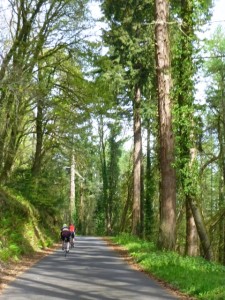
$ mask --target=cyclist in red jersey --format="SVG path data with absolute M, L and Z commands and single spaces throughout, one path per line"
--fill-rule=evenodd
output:
M 75 232 L 76 228 L 75 228 L 74 224 L 71 223 L 69 227 L 69 231 L 70 230 L 73 243 L 75 242 Z

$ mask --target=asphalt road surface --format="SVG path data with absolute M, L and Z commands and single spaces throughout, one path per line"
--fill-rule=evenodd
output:
M 55 252 L 44 258 L 9 284 L 0 296 L 0 300 L 35 300 L 61 299 L 86 300 L 108 300 L 112 299 L 117 300 L 174 300 L 179 299 L 172 295 L 142 272 L 135 270 L 129 265 L 101 239 L 94 237 L 77 237 L 75 246 L 66 257 L 61 249 L 56 250 Z

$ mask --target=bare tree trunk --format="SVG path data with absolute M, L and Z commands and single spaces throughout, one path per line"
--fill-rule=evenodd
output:
M 190 207 L 188 201 L 186 201 L 186 242 L 186 249 L 185 251 L 186 255 L 191 256 L 197 256 L 198 254 L 198 248 L 199 248 L 197 228 L 196 227 L 194 218 Z
M 151 157 L 151 140 L 150 142 L 151 128 L 150 122 L 148 119 L 147 134 L 147 141 L 146 162 L 146 169 L 145 176 L 146 184 L 145 197 L 144 210 L 145 214 L 144 225 L 144 234 L 145 238 L 150 239 L 151 234 L 153 229 L 153 206 L 152 201 L 153 203 L 153 198 L 154 186 L 152 178 L 153 178 L 152 166 Z
M 214 259 L 213 258 L 213 254 L 211 244 L 209 238 L 203 218 L 201 211 L 196 201 L 196 200 L 189 196 L 188 199 L 188 201 L 192 211 L 197 229 L 200 239 L 204 254 L 205 259 L 210 260 Z
M 225 221 L 224 218 L 222 222 L 223 226 L 223 233 L 222 231 L 223 237 L 223 265 L 225 265 Z
M 10 126 L 13 122 L 13 117 L 12 113 L 13 109 L 14 97 L 11 92 L 7 99 L 4 99 L 4 102 L 6 102 L 4 106 L 4 110 L 1 106 L 0 115 L 1 119 L 0 138 L 0 171 L 1 173 L 4 166 L 4 161 L 8 151 L 7 140 L 8 133 Z M 2 110 L 7 112 L 3 118 L 3 115 Z
M 72 223 L 74 222 L 75 208 L 75 158 L 73 153 L 71 158 L 70 179 L 70 223 Z
M 42 100 L 39 100 L 38 103 L 37 107 L 36 126 L 36 142 L 35 155 L 33 164 L 32 168 L 32 172 L 33 176 L 37 176 L 39 174 L 41 167 L 42 150 L 43 146 L 43 107 Z
M 220 86 L 221 92 L 221 118 L 222 120 L 221 129 L 218 130 L 219 133 L 220 151 L 219 166 L 221 170 L 220 182 L 221 181 L 220 185 L 221 185 L 219 194 L 219 206 L 222 210 L 225 204 L 224 198 L 225 200 L 225 147 L 225 96 L 224 87 L 225 89 L 224 83 L 225 75 L 222 71 L 221 76 Z M 225 245 L 223 244 L 224 242 L 224 233 L 225 235 L 224 228 L 224 219 L 220 221 L 219 228 L 219 262 L 225 264 L 225 260 L 224 259 L 225 255 L 224 251 Z
M 4 165 L 3 169 L 0 175 L 0 182 L 3 183 L 8 179 L 10 171 L 11 171 L 15 158 L 18 147 L 17 142 L 17 130 L 15 126 L 13 125 L 11 130 L 9 130 L 10 134 L 10 140 L 8 144 L 8 151 L 5 158 Z
M 134 173 L 134 181 L 133 200 L 132 223 L 132 234 L 136 235 L 140 235 L 141 217 L 141 176 L 142 154 L 142 148 L 141 125 L 140 107 L 141 99 L 141 92 L 139 87 L 136 87 L 135 90 L 134 109 L 133 107 L 134 115 L 134 163 L 133 161 L 134 167 L 133 165 Z
M 85 225 L 84 220 L 85 220 L 84 215 L 85 214 L 84 209 L 85 208 L 84 203 L 84 186 L 83 182 L 81 182 L 80 189 L 80 200 L 79 217 L 79 230 L 83 235 L 84 233 L 84 223 Z
M 126 202 L 125 202 L 121 218 L 120 227 L 120 232 L 122 232 L 125 230 L 127 221 L 128 221 L 128 214 L 131 210 L 132 212 L 133 198 L 133 172 L 129 172 L 128 170 L 127 175 L 126 186 L 123 188 L 126 188 L 127 192 Z M 129 171 L 130 169 L 130 164 L 131 164 L 129 159 Z
M 43 114 L 44 106 L 44 101 L 45 93 L 40 91 L 38 97 L 37 102 L 37 106 L 36 125 L 36 143 L 35 154 L 32 169 L 31 171 L 33 176 L 37 176 L 40 173 L 42 161 L 43 143 L 43 134 L 44 136 L 43 130 L 43 126 L 44 112 Z M 42 73 L 42 65 L 39 61 L 38 68 L 38 79 L 40 86 L 43 82 L 44 76 Z
M 120 232 L 123 232 L 125 230 L 126 224 L 128 218 L 127 216 L 130 209 L 131 211 L 132 203 L 132 192 L 131 194 L 132 189 L 132 185 L 129 181 L 128 184 L 128 189 L 126 202 L 123 210 L 120 224 Z
M 192 212 L 195 222 L 195 223 L 198 233 L 200 239 L 204 254 L 205 259 L 210 260 L 214 259 L 213 258 L 213 254 L 211 245 L 208 232 L 207 231 L 202 214 L 202 213 L 197 202 L 196 195 L 192 196 L 190 192 L 186 195 L 186 198 L 188 202 Z M 196 158 L 196 154 L 197 150 L 195 148 L 191 148 L 193 149 L 190 149 L 190 171 L 193 166 L 193 164 Z M 190 173 L 191 175 L 191 170 Z
M 156 25 L 155 29 L 156 49 L 157 76 L 158 84 L 158 99 L 159 121 L 160 149 L 160 158 L 159 156 L 161 177 L 160 188 L 160 226 L 158 244 L 159 248 L 164 249 L 171 250 L 175 248 L 176 234 L 176 178 L 175 171 L 173 167 L 174 159 L 174 138 L 172 128 L 171 100 L 170 96 L 171 84 L 172 86 L 170 71 L 170 48 L 169 44 L 168 21 L 169 10 L 168 5 L 168 1 L 164 0 L 155 0 L 156 10 Z

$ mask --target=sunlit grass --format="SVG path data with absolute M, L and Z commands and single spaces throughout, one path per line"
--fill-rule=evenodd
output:
M 152 274 L 158 278 L 165 281 L 182 292 L 191 296 L 193 296 L 197 299 L 212 300 L 225 300 L 225 267 L 214 263 L 209 262 L 200 257 L 196 258 L 190 257 L 183 257 L 174 252 L 168 252 L 158 251 L 153 243 L 144 241 L 132 236 L 125 234 L 112 238 L 113 241 L 125 247 L 135 260 L 145 271 Z

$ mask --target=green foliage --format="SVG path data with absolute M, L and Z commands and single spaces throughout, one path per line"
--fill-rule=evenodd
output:
M 0 236 L 0 260 L 6 261 L 11 260 L 17 260 L 24 254 L 28 254 L 45 247 L 52 245 L 54 241 L 58 239 L 56 229 L 51 222 L 52 220 L 45 218 L 44 222 L 42 215 L 24 198 L 20 196 L 16 196 L 9 189 L 1 188 L 0 193 L 0 229 L 1 227 Z
M 153 55 L 152 47 L 153 43 L 153 27 L 150 25 L 153 18 L 153 1 L 142 1 L 130 0 L 125 2 L 106 1 L 102 1 L 102 9 L 110 29 L 104 32 L 103 38 L 106 43 L 106 45 L 110 47 L 110 57 L 114 64 L 123 67 L 125 74 L 122 75 L 128 80 L 127 86 L 133 87 L 136 82 L 139 86 L 143 87 L 148 80 L 148 76 L 152 73 L 152 60 L 150 59 Z
M 65 202 L 68 200 L 69 176 L 66 171 L 63 167 L 63 163 L 55 159 L 49 159 L 43 168 L 41 176 L 36 178 L 32 176 L 31 171 L 27 169 L 16 169 L 13 175 L 13 180 L 8 183 L 8 187 L 14 190 L 14 194 L 20 194 L 39 210 L 42 212 L 47 212 L 53 216 L 57 217 L 59 209 L 65 206 Z
M 112 238 L 113 241 L 125 247 L 138 264 L 148 273 L 152 274 L 158 278 L 165 281 L 175 288 L 190 296 L 197 298 L 195 299 L 220 300 L 225 299 L 225 287 L 224 283 L 225 273 L 225 267 L 218 264 L 209 262 L 200 257 L 192 258 L 194 257 L 184 257 L 174 252 L 167 252 L 157 251 L 156 247 L 153 243 L 144 241 L 133 236 L 127 234 L 125 235 L 120 235 Z

